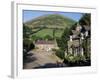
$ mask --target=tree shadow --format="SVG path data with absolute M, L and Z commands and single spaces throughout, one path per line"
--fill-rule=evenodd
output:
M 23 57 L 23 70 L 28 62 L 29 63 L 36 61 L 34 60 L 38 60 L 37 59 L 35 56 L 34 58 L 32 54 L 28 54 L 27 56 Z
M 83 61 L 82 60 L 74 62 L 70 62 L 65 60 L 64 63 L 68 65 L 68 67 L 80 67 L 87 66 L 91 66 L 91 60 Z
M 35 57 L 30 57 L 32 58 L 28 57 L 25 61 L 24 63 L 29 63 L 34 61 L 38 59 Z
M 65 67 L 67 66 L 63 63 L 47 63 L 42 66 L 34 67 L 33 68 L 33 69 L 37 69 L 44 68 L 57 68 L 61 67 Z
M 26 54 L 24 58 L 23 56 L 23 63 L 25 63 L 23 64 L 32 62 L 38 59 L 32 55 L 35 55 L 32 53 L 28 53 L 30 54 Z

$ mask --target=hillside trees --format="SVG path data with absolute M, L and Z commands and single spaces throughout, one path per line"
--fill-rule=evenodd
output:
M 30 28 L 23 24 L 23 58 L 26 58 L 27 54 L 28 51 L 34 48 L 35 48 L 35 46 L 32 41 L 30 37 L 30 33 L 32 32 L 31 28 Z
M 64 59 L 65 58 L 65 51 L 67 51 L 68 52 L 68 40 L 69 40 L 70 29 L 66 27 L 62 35 L 61 38 L 57 38 L 57 44 L 58 44 L 58 46 L 60 49 L 56 52 L 57 53 L 57 55 L 59 54 L 59 56 L 58 57 L 61 57 L 61 59 Z M 57 52 L 58 52 L 58 53 Z
M 80 24 L 82 25 L 86 25 L 90 26 L 91 24 L 91 14 L 85 13 L 87 14 L 83 14 L 83 16 L 79 21 Z
M 82 46 L 83 44 L 84 52 L 85 56 L 88 58 L 90 58 L 90 52 L 89 50 L 90 46 L 90 42 L 91 44 L 90 40 L 91 36 L 90 38 L 91 34 L 90 36 L 91 31 L 91 29 L 88 34 L 88 37 L 85 37 L 85 41 L 84 39 Z M 86 25 L 87 27 L 91 27 L 91 14 L 85 13 L 87 14 L 82 15 L 84 16 L 79 20 L 79 22 L 82 26 Z

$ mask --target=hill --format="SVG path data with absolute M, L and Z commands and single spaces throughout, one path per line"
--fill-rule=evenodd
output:
M 29 21 L 25 23 L 26 25 L 32 28 L 42 27 L 55 28 L 63 28 L 71 26 L 74 22 L 75 24 L 75 21 L 62 15 L 56 14 L 49 14 L 51 15 L 47 15 L 41 16 L 39 17 Z
M 24 23 L 24 25 L 25 25 L 30 28 L 31 28 L 33 32 L 32 36 L 33 35 L 40 37 L 44 37 L 48 35 L 52 37 L 56 36 L 54 37 L 60 37 L 62 34 L 65 28 L 68 27 L 68 28 L 74 24 L 75 22 L 75 21 L 62 15 L 56 14 L 51 14 L 49 15 L 44 15 L 37 18 L 36 18 Z

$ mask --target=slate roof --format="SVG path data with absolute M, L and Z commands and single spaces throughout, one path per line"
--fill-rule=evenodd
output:
M 43 40 L 39 40 L 34 43 L 36 44 L 54 44 L 54 42 L 52 41 L 47 41 Z

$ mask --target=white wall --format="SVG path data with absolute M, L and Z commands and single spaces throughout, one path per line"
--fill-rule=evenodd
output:
M 11 58 L 11 0 L 1 0 L 0 5 L 0 80 L 13 80 L 8 76 L 10 76 L 10 72 L 11 68 L 10 70 L 11 60 L 10 62 Z M 47 77 L 39 78 L 39 77 L 36 79 L 34 79 L 34 77 L 33 75 L 33 79 L 25 79 L 25 80 L 100 80 L 100 68 L 99 70 L 100 64 L 100 57 L 99 59 L 100 55 L 100 50 L 99 52 L 100 48 L 99 50 L 100 46 L 100 22 L 99 24 L 100 18 L 100 9 L 99 2 L 100 4 L 99 0 L 34 0 L 34 3 L 43 4 L 53 4 L 66 5 L 70 4 L 71 6 L 72 4 L 75 5 L 80 4 L 80 6 L 82 5 L 86 6 L 84 5 L 89 6 L 96 6 L 98 8 L 97 13 L 98 26 L 96 26 L 97 30 L 95 37 L 98 37 L 96 38 L 97 40 L 96 39 L 97 44 L 97 48 L 96 46 L 98 53 L 95 54 L 98 54 L 98 72 L 93 74 L 78 74 L 66 75 L 66 74 L 62 76 L 50 77 L 49 78 Z M 17 79 L 19 80 L 23 80 L 24 79 Z M 24 1 L 28 1 L 30 0 L 26 0 Z M 18 0 L 20 1 L 22 0 Z

